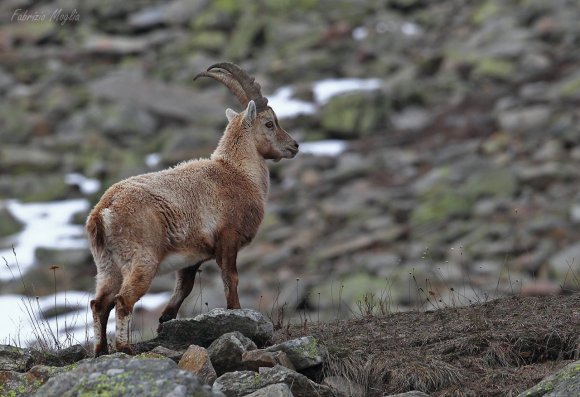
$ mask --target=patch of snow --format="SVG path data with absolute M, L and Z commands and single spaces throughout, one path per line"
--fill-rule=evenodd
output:
M 312 114 L 316 112 L 318 108 L 328 102 L 328 100 L 334 96 L 351 91 L 364 90 L 371 90 L 378 89 L 381 83 L 381 79 L 353 79 L 329 79 L 323 80 L 313 83 L 312 89 L 314 94 L 315 101 L 314 103 L 293 98 L 294 92 L 294 88 L 290 86 L 284 86 L 275 91 L 272 95 L 268 95 L 268 103 L 276 112 L 277 116 L 281 119 L 295 117 L 302 114 Z
M 405 35 L 409 36 L 413 36 L 418 35 L 422 33 L 422 30 L 420 26 L 414 23 L 410 22 L 406 22 L 401 25 L 401 32 Z
M 12 249 L 0 250 L 0 258 L 4 258 L 9 266 L 0 266 L 0 278 L 5 280 L 15 277 L 18 273 L 16 258 L 23 274 L 35 261 L 34 251 L 39 247 L 68 249 L 66 248 L 83 248 L 88 246 L 84 233 L 83 225 L 71 225 L 70 221 L 74 214 L 89 209 L 89 202 L 84 199 L 69 200 L 45 203 L 22 203 L 16 200 L 8 200 L 6 204 L 10 212 L 25 225 L 23 231 L 14 236 L 13 244 L 16 254 L 15 259 Z
M 294 117 L 303 114 L 313 114 L 316 110 L 316 106 L 312 103 L 292 98 L 294 91 L 292 87 L 286 86 L 275 91 L 273 95 L 268 95 L 268 104 L 276 111 L 276 115 L 281 119 Z
M 161 155 L 158 153 L 151 153 L 145 157 L 145 163 L 149 168 L 153 168 L 159 165 L 161 161 Z
M 4 313 L 4 318 L 0 325 L 0 343 L 15 343 L 20 346 L 27 346 L 31 342 L 38 339 L 40 333 L 42 337 L 51 338 L 57 334 L 58 327 L 58 341 L 66 345 L 68 339 L 76 343 L 83 343 L 88 339 L 92 339 L 93 335 L 92 324 L 92 314 L 89 303 L 93 297 L 92 293 L 77 291 L 60 292 L 55 295 L 46 296 L 38 298 L 15 295 L 0 295 L 0 313 Z M 146 295 L 136 304 L 136 308 L 142 308 L 148 310 L 153 310 L 165 304 L 169 298 L 170 293 L 164 292 L 163 293 L 151 294 Z M 55 296 L 57 307 L 79 308 L 69 313 L 60 315 L 57 318 L 42 319 L 42 312 L 54 309 L 55 305 Z M 109 324 L 114 324 L 114 309 L 109 316 Z M 114 327 L 109 326 L 109 332 L 114 331 Z M 37 320 L 32 320 L 29 314 Z
M 99 190 L 101 186 L 100 181 L 94 179 L 88 178 L 83 175 L 79 173 L 70 173 L 65 176 L 65 182 L 66 184 L 79 186 L 80 192 L 87 195 L 90 194 L 94 194 Z
M 379 89 L 381 83 L 381 79 L 362 79 L 350 78 L 348 79 L 327 79 L 315 83 L 313 88 L 315 99 L 318 105 L 322 105 L 326 103 L 334 96 L 352 91 L 371 90 Z
M 315 155 L 336 156 L 343 152 L 346 148 L 347 144 L 345 141 L 339 140 L 320 140 L 322 141 L 306 142 L 300 144 L 300 153 L 306 153 Z
M 367 36 L 368 38 L 369 33 L 367 28 L 363 26 L 360 26 L 353 29 L 352 36 L 354 40 L 359 41 L 364 40 Z

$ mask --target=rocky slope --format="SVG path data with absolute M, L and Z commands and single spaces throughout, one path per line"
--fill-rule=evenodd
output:
M 191 319 L 172 320 L 161 325 L 157 338 L 133 345 L 138 354 L 134 358 L 121 353 L 86 359 L 86 351 L 79 345 L 53 352 L 0 345 L 0 395 L 18 397 L 32 395 L 40 397 L 90 395 L 123 396 L 278 396 L 282 397 L 343 396 L 356 397 L 371 396 L 576 396 L 580 388 L 579 334 L 580 315 L 578 311 L 580 294 L 547 298 L 508 298 L 462 308 L 448 308 L 425 313 L 418 312 L 398 313 L 387 316 L 368 315 L 352 320 L 287 327 L 274 333 L 274 325 L 259 313 L 247 309 L 228 311 L 217 309 Z
M 191 77 L 217 60 L 235 61 L 256 75 L 268 95 L 289 84 L 294 98 L 313 105 L 315 111 L 287 118 L 281 123 L 302 142 L 333 138 L 349 142 L 346 151 L 337 156 L 303 156 L 271 166 L 273 183 L 269 211 L 257 240 L 240 255 L 242 306 L 269 310 L 281 306 L 333 318 L 355 310 L 366 292 L 395 308 L 463 304 L 505 294 L 546 294 L 578 290 L 580 201 L 577 185 L 580 169 L 580 98 L 578 6 L 569 1 L 457 1 L 431 2 L 417 0 L 253 2 L 189 0 L 116 2 L 91 0 L 39 2 L 16 0 L 1 3 L 0 37 L 0 197 L 32 201 L 48 201 L 79 197 L 97 198 L 108 185 L 124 177 L 169 166 L 183 160 L 210 154 L 225 123 L 224 108 L 236 105 L 224 89 L 211 82 L 193 82 Z M 91 289 L 94 270 L 87 250 L 38 250 L 37 264 L 25 277 L 41 295 L 54 290 L 50 265 L 59 264 L 59 290 Z M 206 265 L 203 274 L 203 297 L 192 299 L 184 313 L 224 305 L 216 266 Z M 374 89 L 353 91 L 319 100 L 316 82 L 332 78 L 373 78 L 379 82 Z M 64 175 L 78 173 L 102 182 L 99 192 L 86 195 Z M 10 235 L 19 227 L 6 210 L 0 207 L 0 233 Z M 23 292 L 20 282 L 3 281 L 2 291 Z M 171 279 L 160 279 L 152 290 L 165 292 L 172 287 Z M 144 161 L 152 153 L 158 153 L 159 163 Z M 26 20 L 32 15 L 46 15 L 45 21 Z M 55 10 L 61 10 L 59 22 L 49 18 Z

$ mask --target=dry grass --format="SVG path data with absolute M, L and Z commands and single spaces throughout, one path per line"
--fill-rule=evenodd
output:
M 288 326 L 276 333 L 276 342 L 307 334 L 314 335 L 325 343 L 331 356 L 324 369 L 324 374 L 342 376 L 364 387 L 368 396 L 419 390 L 434 396 L 499 396 L 516 395 L 539 382 L 542 378 L 580 356 L 580 293 L 548 297 L 509 297 L 465 307 L 450 307 L 433 311 L 396 313 L 385 315 L 369 315 L 354 319 L 309 326 Z

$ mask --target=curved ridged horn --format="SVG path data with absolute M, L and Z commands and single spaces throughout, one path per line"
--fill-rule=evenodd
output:
M 254 100 L 258 112 L 268 109 L 267 103 L 268 101 L 261 93 L 261 88 L 259 84 L 254 81 L 256 80 L 238 66 L 232 63 L 228 63 L 224 62 L 215 64 L 211 66 L 204 72 L 200 73 L 194 77 L 194 80 L 200 77 L 210 77 L 226 85 L 237 98 L 244 107 L 250 100 Z M 211 70 L 213 69 L 222 69 L 220 70 Z

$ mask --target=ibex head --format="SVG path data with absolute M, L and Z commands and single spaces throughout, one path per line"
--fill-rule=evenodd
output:
M 210 77 L 224 84 L 236 97 L 242 105 L 246 108 L 243 114 L 245 126 L 252 131 L 258 151 L 265 159 L 272 159 L 277 161 L 283 158 L 293 158 L 298 152 L 298 143 L 280 126 L 276 115 L 271 107 L 267 105 L 268 101 L 262 94 L 260 85 L 240 67 L 231 63 L 219 63 L 211 66 L 204 72 L 199 73 L 194 79 L 201 77 Z M 227 109 L 225 114 L 231 123 L 239 114 L 231 109 Z

